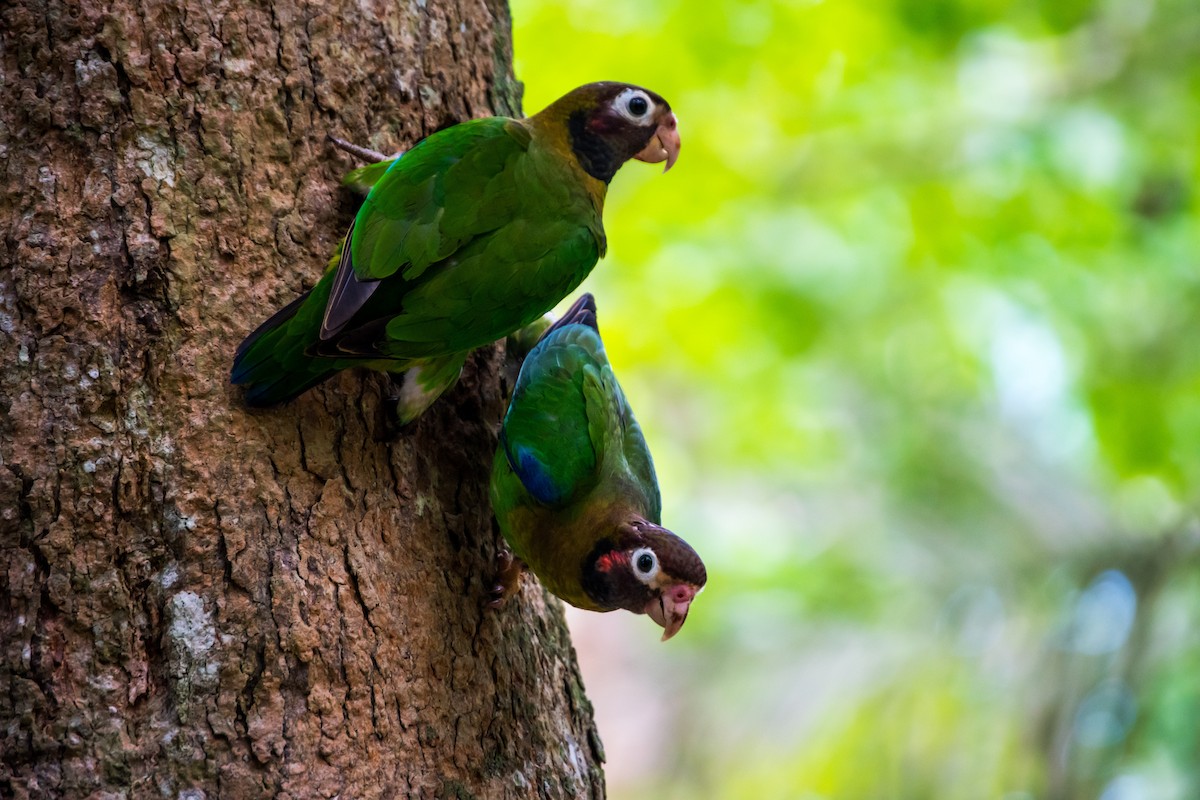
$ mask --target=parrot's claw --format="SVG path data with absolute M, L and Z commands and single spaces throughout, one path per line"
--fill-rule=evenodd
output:
M 367 162 L 376 163 L 389 160 L 396 158 L 399 154 L 389 156 L 374 150 L 357 145 L 328 133 L 328 138 L 334 145 L 347 152 Z
M 487 608 L 497 610 L 503 607 L 507 599 L 506 590 L 503 585 L 498 584 L 489 591 L 489 599 L 486 605 Z
M 496 561 L 498 571 L 496 582 L 489 591 L 486 606 L 491 609 L 499 609 L 505 604 L 507 600 L 520 589 L 520 578 L 526 567 L 525 563 L 506 549 L 502 549 L 497 552 Z

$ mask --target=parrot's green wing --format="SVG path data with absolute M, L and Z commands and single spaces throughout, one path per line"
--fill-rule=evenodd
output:
M 518 201 L 514 163 L 527 149 L 531 135 L 517 122 L 501 118 L 489 118 L 469 121 L 429 137 L 398 159 L 375 185 L 358 213 L 352 244 L 355 274 L 361 279 L 381 279 L 401 270 L 407 279 L 417 278 L 429 265 L 448 256 L 472 238 L 500 227 L 513 218 Z
M 623 453 L 629 470 L 636 486 L 641 490 L 647 509 L 645 516 L 651 522 L 661 525 L 661 498 L 655 470 L 649 448 L 638 423 L 623 393 L 618 386 L 622 408 L 621 417 L 624 429 Z
M 563 507 L 602 481 L 621 493 L 639 495 L 637 504 L 656 525 L 660 515 L 660 499 L 654 469 L 646 442 L 609 364 L 595 321 L 595 310 L 591 295 L 585 295 L 549 330 L 525 360 L 503 428 L 503 442 L 508 461 L 528 492 L 539 502 L 550 507 Z
M 332 338 L 362 309 L 383 280 L 397 274 L 407 282 L 416 280 L 432 264 L 443 260 L 477 237 L 499 229 L 512 220 L 521 200 L 518 190 L 519 172 L 517 164 L 531 142 L 529 132 L 517 122 L 499 117 L 469 121 L 432 135 L 392 162 L 382 176 L 352 173 L 354 181 L 375 180 L 346 238 L 321 329 L 321 339 Z
M 597 394 L 598 376 L 593 350 L 600 347 L 599 338 L 589 327 L 573 325 L 566 328 L 552 329 L 526 358 L 502 429 L 502 441 L 508 461 L 526 489 L 539 503 L 551 507 L 563 507 L 596 483 L 601 455 L 593 438 L 596 413 L 590 413 L 586 398 Z

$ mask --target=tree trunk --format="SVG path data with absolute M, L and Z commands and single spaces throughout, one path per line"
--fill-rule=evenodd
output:
M 286 0 L 249 4 L 195 0 L 23 0 L 0 9 L 0 360 L 0 797 L 593 797 L 603 795 L 602 756 L 559 604 L 532 584 L 501 612 L 484 611 L 496 541 L 485 491 L 503 403 L 502 348 L 482 349 L 468 363 L 461 383 L 410 429 L 395 431 L 389 422 L 386 377 L 347 372 L 282 409 L 250 413 L 227 381 L 233 350 L 246 332 L 318 279 L 358 203 L 337 184 L 354 162 L 327 142 L 328 133 L 389 153 L 469 116 L 515 112 L 520 89 L 511 76 L 509 18 L 503 0 L 404 3 Z

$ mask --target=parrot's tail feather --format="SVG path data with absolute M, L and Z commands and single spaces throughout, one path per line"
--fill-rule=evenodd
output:
M 549 336 L 551 332 L 572 324 L 584 324 L 598 332 L 598 326 L 596 316 L 597 312 L 594 298 L 591 293 L 584 293 L 575 302 L 560 318 L 543 333 L 542 338 Z
M 253 382 L 248 385 L 244 395 L 245 402 L 248 406 L 261 408 L 275 406 L 291 400 L 335 374 L 336 370 L 329 370 L 312 376 L 285 375 L 274 381 Z
M 335 374 L 340 367 L 331 360 L 308 355 L 309 338 L 315 340 L 317 331 L 309 331 L 303 319 L 292 322 L 311 293 L 306 293 L 280 310 L 248 336 L 237 349 L 231 373 L 231 383 L 246 386 L 245 402 L 252 407 L 273 406 L 290 400 Z
M 294 316 L 300 307 L 308 298 L 312 290 L 303 294 L 271 316 L 244 339 L 237 349 L 235 355 L 235 373 L 238 368 L 238 364 L 246 354 L 265 334 L 282 326 Z M 235 375 L 233 383 L 239 383 Z

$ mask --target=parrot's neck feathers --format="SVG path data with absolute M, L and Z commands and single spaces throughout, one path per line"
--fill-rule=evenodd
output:
M 565 159 L 569 159 L 573 166 L 586 176 L 585 182 L 593 184 L 588 190 L 603 195 L 609 183 L 623 163 L 610 144 L 586 127 L 588 111 L 571 102 L 569 96 L 558 101 L 523 122 L 543 145 Z
M 595 133 L 588 127 L 586 112 L 576 111 L 569 116 L 567 125 L 571 149 L 582 169 L 594 178 L 606 184 L 610 182 L 622 165 L 624 161 L 604 138 Z
M 530 151 L 539 153 L 539 158 L 546 159 L 546 163 L 554 169 L 566 169 L 573 180 L 564 183 L 582 188 L 582 195 L 590 205 L 595 215 L 590 227 L 595 237 L 600 257 L 605 256 L 606 244 L 601 220 L 608 184 L 587 171 L 572 147 L 567 122 L 569 115 L 565 110 L 552 105 L 538 114 L 520 121 L 532 137 L 537 146 Z

